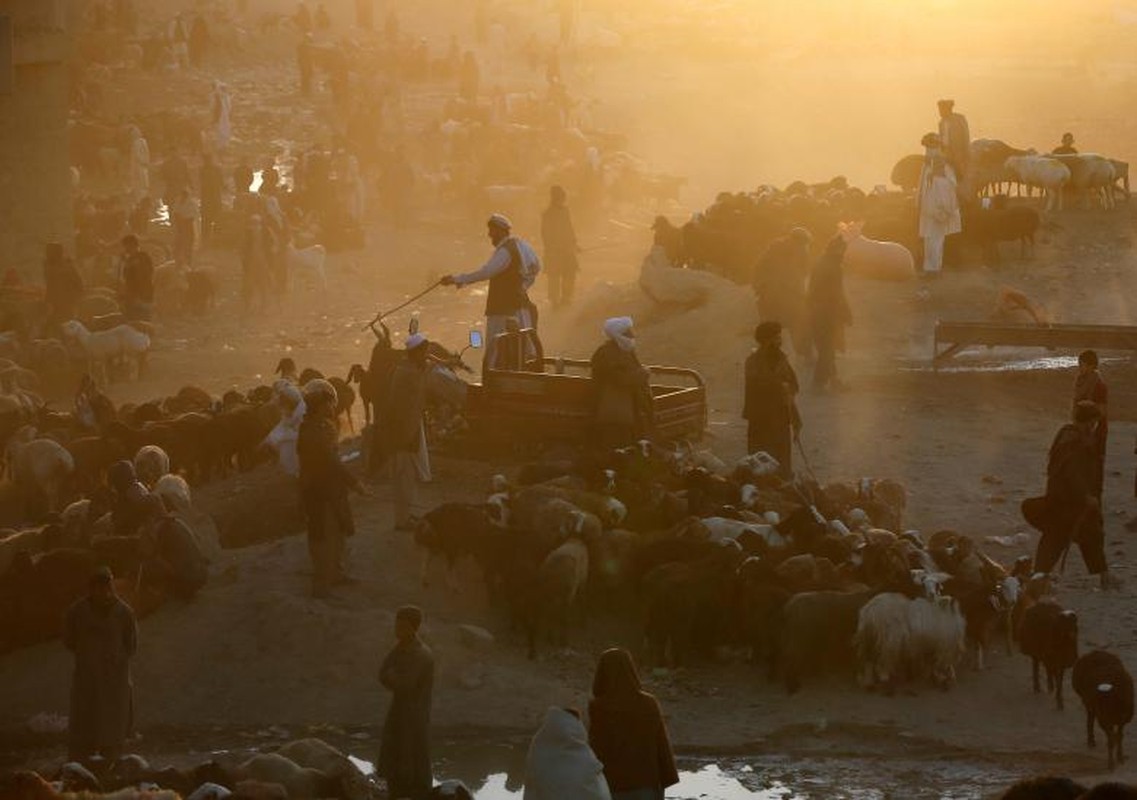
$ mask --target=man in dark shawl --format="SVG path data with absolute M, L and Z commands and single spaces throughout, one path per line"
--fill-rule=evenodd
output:
M 542 215 L 541 232 L 544 249 L 544 264 L 548 280 L 550 302 L 555 309 L 571 302 L 579 265 L 577 255 L 580 250 L 567 201 L 567 195 L 562 186 L 553 186 L 550 191 L 550 203 Z
M 137 648 L 137 628 L 133 610 L 115 594 L 111 571 L 103 566 L 92 576 L 88 595 L 75 602 L 66 615 L 64 645 L 74 654 L 75 664 L 72 682 L 69 722 L 69 760 L 80 761 L 98 754 L 111 763 L 122 754 L 124 743 L 130 732 L 133 718 L 132 688 L 129 663 Z
M 1022 512 L 1026 521 L 1042 533 L 1036 552 L 1034 566 L 1035 572 L 1051 572 L 1073 543 L 1078 545 L 1089 573 L 1099 575 L 1102 589 L 1116 588 L 1117 583 L 1108 570 L 1104 552 L 1103 520 L 1097 492 L 1098 460 L 1095 429 L 1099 419 L 1098 409 L 1092 402 L 1082 401 L 1075 406 L 1073 422 L 1065 424 L 1057 433 L 1049 452 L 1045 496 L 1025 499 L 1022 504 Z
M 747 359 L 745 365 L 745 392 L 743 416 L 748 420 L 748 453 L 764 451 L 777 460 L 784 478 L 792 477 L 792 450 L 793 436 L 801 429 L 801 419 L 795 400 L 799 387 L 796 374 L 781 348 L 781 325 L 777 322 L 763 322 L 755 329 L 755 337 L 758 347 Z
M 417 635 L 423 619 L 422 610 L 413 606 L 405 606 L 396 611 L 395 624 L 396 644 L 383 661 L 379 674 L 380 681 L 393 695 L 383 729 L 378 772 L 387 781 L 389 797 L 425 800 L 431 792 L 433 782 L 429 743 L 429 729 L 434 673 L 433 654 Z

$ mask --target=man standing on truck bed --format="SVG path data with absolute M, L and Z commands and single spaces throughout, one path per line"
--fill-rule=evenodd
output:
M 483 281 L 489 282 L 485 312 L 486 318 L 486 344 L 483 362 L 483 376 L 488 369 L 498 368 L 497 337 L 507 331 L 507 320 L 514 319 L 519 329 L 536 328 L 536 309 L 528 297 L 528 292 L 541 268 L 540 260 L 530 244 L 511 233 L 512 223 L 503 215 L 494 213 L 487 222 L 489 237 L 495 248 L 490 258 L 480 269 L 470 273 L 443 276 L 441 284 L 460 287 Z

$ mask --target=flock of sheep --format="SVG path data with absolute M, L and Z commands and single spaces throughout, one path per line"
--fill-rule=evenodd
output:
M 644 441 L 637 446 L 572 461 L 526 464 L 512 482 L 499 475 L 483 502 L 442 504 L 423 516 L 414 539 L 424 552 L 422 580 L 428 582 L 432 558 L 446 558 L 451 588 L 455 563 L 470 556 L 481 566 L 490 600 L 523 630 L 530 658 L 544 641 L 565 644 L 579 617 L 601 615 L 623 623 L 631 642 L 641 641 L 648 664 L 686 664 L 711 657 L 717 647 L 739 648 L 792 694 L 811 675 L 825 670 L 855 675 L 864 688 L 891 693 L 901 685 L 928 682 L 947 690 L 968 652 L 979 670 L 995 636 L 1032 658 L 1037 692 L 1039 665 L 1047 669 L 1048 687 L 1061 707 L 1064 671 L 1073 668 L 1073 687 L 1108 736 L 1110 765 L 1121 758 L 1121 730 L 1133 714 L 1132 679 L 1115 655 L 1096 650 L 1078 659 L 1076 615 L 1058 605 L 1049 575 L 1032 575 L 1029 556 L 1007 567 L 984 555 L 969 537 L 946 530 L 925 537 L 902 526 L 907 493 L 896 481 L 865 479 L 854 484 L 785 483 L 766 454 L 748 456 L 728 471 L 711 453 L 681 446 L 668 450 Z
M 797 225 L 808 229 L 819 242 L 834 236 L 842 223 L 861 221 L 867 239 L 898 243 L 912 253 L 919 253 L 917 193 L 925 159 L 923 155 L 908 155 L 899 160 L 891 172 L 891 181 L 903 191 L 890 193 L 881 186 L 870 192 L 851 186 L 841 177 L 817 185 L 797 181 L 782 189 L 767 185 L 750 192 L 721 193 L 713 204 L 680 227 L 666 225 L 659 236 L 673 265 L 709 270 L 744 284 L 751 282 L 757 256 L 775 238 Z M 979 194 L 995 194 L 994 202 L 967 204 L 962 208 L 963 230 L 954 248 L 977 251 L 988 265 L 998 261 L 1000 242 L 1020 242 L 1024 257 L 1042 220 L 1037 209 L 1029 205 L 1007 203 L 1007 195 L 1015 188 L 1020 196 L 1037 189 L 1044 194 L 1043 210 L 1062 210 L 1069 197 L 1081 199 L 1084 205 L 1111 209 L 1118 198 L 1129 198 L 1129 168 L 1126 162 L 1093 154 L 1043 155 L 989 138 L 971 142 L 968 184 Z M 913 269 L 898 270 L 888 267 L 864 272 L 870 277 L 912 277 Z

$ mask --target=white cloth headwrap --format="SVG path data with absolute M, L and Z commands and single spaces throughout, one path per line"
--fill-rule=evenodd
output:
M 615 317 L 607 320 L 603 326 L 603 330 L 606 335 L 619 346 L 621 350 L 628 351 L 635 349 L 635 338 L 626 335 L 633 327 L 633 319 L 630 317 Z
M 498 213 L 493 213 L 488 220 L 488 224 L 496 226 L 507 231 L 512 230 L 512 223 L 505 215 Z

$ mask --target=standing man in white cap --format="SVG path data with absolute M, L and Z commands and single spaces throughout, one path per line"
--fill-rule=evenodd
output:
M 589 363 L 595 403 L 594 417 L 595 431 L 601 446 L 610 448 L 623 447 L 651 434 L 652 425 L 652 409 L 649 371 L 640 363 L 635 351 L 636 341 L 633 318 L 629 317 L 615 317 L 607 320 L 603 326 L 603 331 L 608 340 L 595 351 Z
M 429 341 L 423 334 L 416 332 L 406 340 L 406 354 L 394 371 L 387 395 L 388 401 L 382 417 L 386 424 L 383 452 L 392 458 L 393 498 L 396 530 L 405 531 L 413 530 L 415 522 L 411 512 L 416 501 L 418 480 L 429 481 L 431 475 L 423 421 L 426 399 Z
M 540 260 L 528 242 L 512 234 L 512 224 L 504 215 L 494 213 L 487 222 L 489 237 L 495 248 L 490 258 L 480 269 L 470 273 L 443 276 L 441 284 L 461 287 L 483 281 L 489 281 L 486 306 L 486 346 L 482 373 L 497 366 L 497 336 L 507 331 L 506 320 L 514 319 L 519 329 L 536 328 L 536 309 L 528 297 L 528 292 L 541 268 Z

